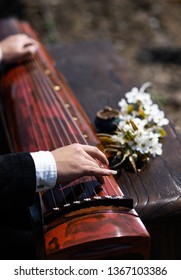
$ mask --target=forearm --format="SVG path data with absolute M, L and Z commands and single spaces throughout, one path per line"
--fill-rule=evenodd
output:
M 29 206 L 33 203 L 36 187 L 36 177 L 34 161 L 29 153 L 19 153 L 15 154 L 4 155 L 0 156 L 0 206 L 9 207 L 13 207 L 11 206 L 20 203 L 23 205 Z

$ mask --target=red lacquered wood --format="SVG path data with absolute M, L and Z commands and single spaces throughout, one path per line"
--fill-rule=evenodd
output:
M 143 236 L 144 227 L 134 210 L 128 212 L 124 211 L 120 213 L 113 209 L 111 212 L 92 213 L 70 220 L 55 227 L 45 233 L 45 244 L 48 257 L 56 259 L 58 257 L 62 259 L 96 259 L 122 257 L 127 254 L 131 254 L 134 259 L 134 255 L 139 254 L 144 257 L 148 258 L 148 254 L 145 255 L 145 251 L 149 252 L 147 236 Z M 141 242 L 142 246 L 140 247 Z
M 67 186 L 57 186 L 51 191 L 44 193 L 40 193 L 41 210 L 43 217 L 44 229 L 45 251 L 46 257 L 50 259 L 60 259 L 85 258 L 89 259 L 104 258 L 123 258 L 128 255 L 132 257 L 148 258 L 149 254 L 150 237 L 146 229 L 135 211 L 126 200 L 114 177 L 106 177 L 105 182 L 101 187 L 95 179 L 96 178 L 83 178 Z M 6 71 L 2 81 L 3 95 L 3 103 L 6 113 L 6 117 L 12 140 L 14 151 L 24 151 L 51 150 L 61 146 L 77 142 L 78 143 L 95 145 L 101 148 L 100 143 L 90 122 L 84 111 L 74 96 L 62 75 L 58 73 L 51 58 L 42 44 L 37 55 L 25 63 L 14 67 Z M 6 35 L 14 33 L 24 32 L 40 41 L 37 34 L 34 31 L 27 23 L 22 23 L 14 19 L 9 21 L 5 20 L 3 24 Z

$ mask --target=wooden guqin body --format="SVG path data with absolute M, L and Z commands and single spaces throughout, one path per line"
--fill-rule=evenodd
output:
M 132 199 L 124 196 L 114 177 L 106 177 L 105 184 L 100 186 L 96 179 L 87 177 L 73 182 L 67 186 L 57 186 L 52 190 L 38 194 L 39 206 L 35 205 L 31 209 L 32 216 L 36 217 L 37 209 L 41 211 L 42 236 L 38 238 L 36 242 L 42 238 L 42 247 L 38 249 L 39 257 L 50 259 L 106 259 L 115 258 L 119 259 L 130 258 L 142 258 L 146 259 L 149 257 L 150 237 L 145 227 L 133 207 Z M 74 96 L 62 75 L 57 71 L 51 58 L 42 44 L 41 44 L 38 54 L 24 63 L 17 65 L 5 70 L 1 83 L 2 101 L 6 124 L 9 134 L 12 150 L 16 152 L 25 151 L 50 150 L 73 143 L 78 143 L 95 145 L 101 148 L 99 141 L 91 124 L 86 114 Z M 39 38 L 33 29 L 25 22 L 20 22 L 15 19 L 1 20 L 1 39 L 11 34 L 26 33 L 40 42 Z M 35 232 L 41 236 L 41 231 L 36 230 L 40 227 L 35 217 Z

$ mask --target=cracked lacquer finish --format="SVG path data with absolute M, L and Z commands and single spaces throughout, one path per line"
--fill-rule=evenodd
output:
M 131 198 L 125 196 L 113 177 L 106 177 L 104 185 L 100 185 L 94 177 L 84 177 L 65 186 L 57 185 L 53 190 L 40 193 L 39 197 L 41 206 L 40 208 L 43 219 L 45 257 L 51 259 L 94 259 L 98 258 L 102 259 L 131 257 L 132 258 L 148 258 L 149 254 L 150 237 L 147 231 L 133 207 L 133 203 Z M 2 95 L 4 109 L 14 151 L 24 151 L 51 150 L 61 146 L 73 143 L 92 144 L 101 147 L 94 130 L 87 116 L 67 84 L 62 75 L 58 73 L 51 58 L 42 44 L 37 54 L 26 62 L 7 69 L 2 81 L 3 97 Z M 24 32 L 33 37 L 39 40 L 36 34 L 27 23 L 21 23 L 16 20 L 12 19 L 3 21 L 1 24 L 4 35 L 20 32 Z

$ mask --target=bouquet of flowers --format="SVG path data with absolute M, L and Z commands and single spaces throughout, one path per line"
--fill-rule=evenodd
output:
M 121 165 L 131 168 L 135 171 L 139 170 L 143 163 L 153 157 L 158 156 L 162 154 L 162 144 L 160 141 L 166 134 L 166 133 L 163 127 L 169 123 L 168 119 L 164 117 L 164 112 L 159 109 L 158 105 L 153 103 L 150 94 L 146 90 L 150 85 L 150 83 L 146 83 L 139 89 L 135 87 L 125 94 L 125 98 L 121 99 L 119 103 L 120 111 L 116 130 L 111 134 L 98 133 L 98 135 L 104 148 L 106 153 L 110 154 L 112 168 L 115 168 Z

